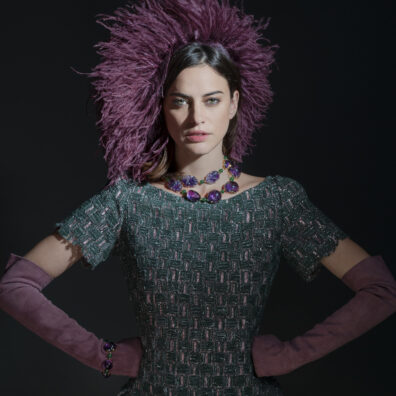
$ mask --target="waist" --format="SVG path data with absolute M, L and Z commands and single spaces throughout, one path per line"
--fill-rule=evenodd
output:
M 237 375 L 208 375 L 180 374 L 154 374 L 149 371 L 144 371 L 143 367 L 137 378 L 131 378 L 120 393 L 116 396 L 144 396 L 148 395 L 163 396 L 225 396 L 283 396 L 279 382 L 273 377 L 256 378 L 253 374 Z

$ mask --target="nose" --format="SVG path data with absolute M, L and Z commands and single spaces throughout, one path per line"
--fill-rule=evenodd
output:
M 191 104 L 189 114 L 190 122 L 196 125 L 204 122 L 205 116 L 205 111 L 203 107 L 202 103 L 196 102 Z

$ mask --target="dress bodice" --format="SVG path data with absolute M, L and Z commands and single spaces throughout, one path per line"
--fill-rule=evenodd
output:
M 81 246 L 84 259 L 92 269 L 113 253 L 120 257 L 131 301 L 134 305 L 144 350 L 138 377 L 129 381 L 118 395 L 244 395 L 259 395 L 278 396 L 282 394 L 278 383 L 274 377 L 259 378 L 255 376 L 251 355 L 252 338 L 258 333 L 266 302 L 282 257 L 307 281 L 314 279 L 320 269 L 320 259 L 333 251 L 339 240 L 347 236 L 309 200 L 303 187 L 295 180 L 277 175 L 267 177 L 256 186 L 215 204 L 190 202 L 172 193 L 164 191 L 148 183 L 140 185 L 131 180 L 121 179 L 109 188 L 104 189 L 84 203 L 62 222 L 57 223 L 59 233 L 65 238 Z

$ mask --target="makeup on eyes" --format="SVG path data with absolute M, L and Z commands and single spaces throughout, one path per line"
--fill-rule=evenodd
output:
M 180 104 L 178 102 L 178 100 L 181 98 L 191 102 L 192 98 L 191 96 L 178 92 L 173 92 L 168 95 L 171 97 L 178 97 L 180 98 L 173 101 L 171 102 L 176 105 Z M 217 91 L 210 92 L 203 95 L 202 94 L 202 98 L 206 98 L 217 94 L 224 94 L 224 92 L 222 91 L 217 90 Z M 215 99 L 216 100 L 216 104 L 220 102 L 220 100 L 219 98 L 211 97 L 213 98 L 209 98 L 208 101 Z
M 219 103 L 221 99 L 213 97 L 212 98 L 208 98 L 205 102 L 209 104 L 210 105 L 214 105 Z M 185 104 L 181 101 L 187 101 L 188 103 L 188 100 L 184 98 L 177 98 L 172 101 L 172 104 L 179 106 Z

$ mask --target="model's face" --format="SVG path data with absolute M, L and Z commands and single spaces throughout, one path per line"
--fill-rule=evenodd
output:
M 227 80 L 208 65 L 203 64 L 184 69 L 177 77 L 169 89 L 164 100 L 163 108 L 167 129 L 176 146 L 176 150 L 198 155 L 208 153 L 221 144 L 228 129 L 229 123 L 236 113 L 240 93 L 236 90 L 231 98 Z M 188 137 L 188 133 L 202 131 L 207 135 Z

